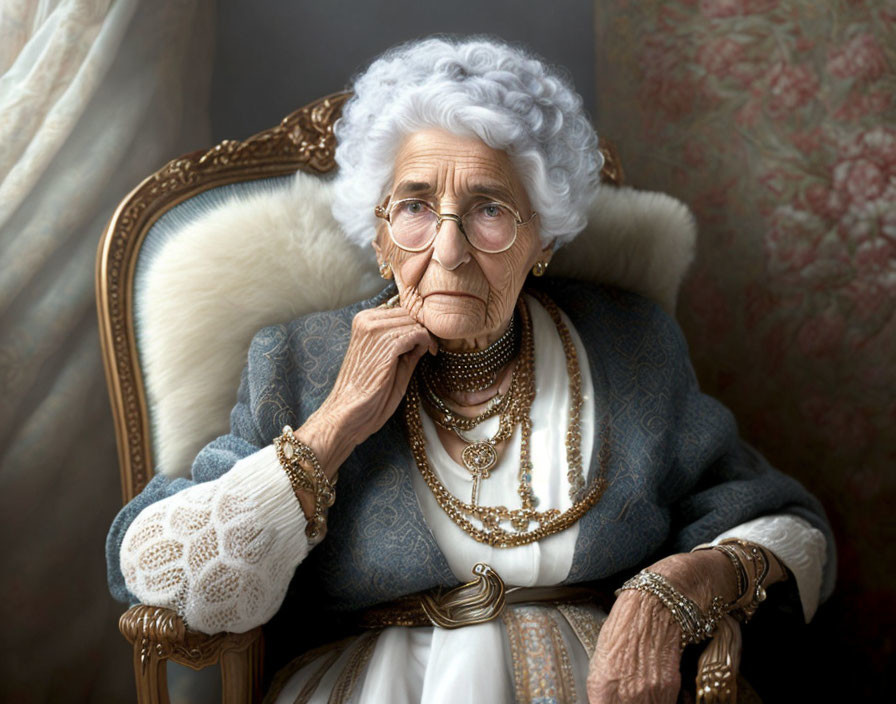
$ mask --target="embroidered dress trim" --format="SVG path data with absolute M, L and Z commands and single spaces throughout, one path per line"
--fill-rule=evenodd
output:
M 294 704 L 308 704 L 323 679 L 332 666 L 338 661 L 348 646 L 347 642 L 340 647 L 335 649 L 324 657 L 319 667 L 307 682 L 294 700 Z
M 595 652 L 598 636 L 607 616 L 593 608 L 589 608 L 579 604 L 556 604 L 556 608 L 568 623 L 589 657 Z
M 506 609 L 503 615 L 513 663 L 515 701 L 519 704 L 560 704 L 577 701 L 574 675 L 562 634 L 551 609 L 537 606 L 522 606 Z
M 345 704 L 350 701 L 358 684 L 361 679 L 372 656 L 381 631 L 379 630 L 363 634 L 359 639 L 347 663 L 338 678 L 330 695 L 329 704 Z

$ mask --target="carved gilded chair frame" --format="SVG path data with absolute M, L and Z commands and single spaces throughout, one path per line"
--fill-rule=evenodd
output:
M 152 458 L 147 403 L 137 352 L 133 315 L 134 301 L 133 285 L 138 253 L 148 231 L 157 220 L 174 206 L 206 190 L 231 183 L 289 174 L 299 170 L 322 174 L 332 170 L 334 149 L 333 124 L 349 94 L 339 93 L 320 99 L 290 114 L 278 125 L 242 141 L 226 140 L 206 151 L 197 151 L 173 160 L 145 180 L 124 199 L 114 213 L 100 241 L 96 271 L 96 291 L 102 352 L 117 436 L 123 498 L 126 503 L 139 493 L 152 476 Z
M 154 473 L 147 399 L 137 350 L 134 317 L 134 278 L 139 251 L 151 227 L 171 208 L 204 191 L 228 184 L 291 174 L 299 170 L 323 175 L 335 168 L 333 126 L 350 93 L 337 93 L 319 99 L 285 117 L 279 125 L 241 141 L 226 140 L 206 151 L 197 151 L 172 160 L 137 186 L 117 207 L 99 243 L 96 267 L 96 293 L 102 354 L 115 426 L 124 503 L 130 501 L 144 488 Z M 120 619 L 120 630 L 133 647 L 133 662 L 140 704 L 168 703 L 165 661 L 169 659 L 197 670 L 219 662 L 221 667 L 223 701 L 231 704 L 260 700 L 263 640 L 260 627 L 243 634 L 222 633 L 209 635 L 189 631 L 176 613 L 159 607 L 139 605 L 128 610 Z M 611 145 L 601 144 L 605 160 L 602 182 L 620 186 L 623 179 L 621 165 Z

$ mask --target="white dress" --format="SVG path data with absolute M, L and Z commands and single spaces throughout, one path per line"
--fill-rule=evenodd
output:
M 295 569 L 310 549 L 304 537 L 305 518 L 270 445 L 242 460 L 220 479 L 189 488 L 147 508 L 131 525 L 123 541 L 121 564 L 129 590 L 144 603 L 175 608 L 192 628 L 205 632 L 244 631 L 270 619 L 279 607 Z M 392 627 L 369 633 L 293 664 L 291 675 L 279 691 L 276 702 L 440 702 L 587 701 L 585 683 L 590 655 L 604 615 L 594 606 L 560 609 L 544 605 L 508 606 L 502 619 L 453 630 L 430 627 Z M 531 412 L 532 487 L 540 510 L 570 508 L 565 443 L 568 401 L 568 381 L 562 344 L 551 319 L 539 303 L 529 297 L 535 348 L 536 393 Z M 478 543 L 456 526 L 440 508 L 419 472 L 412 472 L 415 491 L 425 520 L 459 583 L 472 580 L 472 565 L 482 561 L 496 570 L 507 586 L 549 586 L 561 583 L 570 571 L 579 525 L 530 544 L 503 550 Z M 789 515 L 762 517 L 728 530 L 715 540 L 737 537 L 758 543 L 774 552 L 794 574 L 807 621 L 817 607 L 826 552 L 823 534 L 801 518 Z M 517 431 L 490 477 L 479 486 L 482 505 L 518 506 L 519 435 Z M 454 495 L 466 500 L 472 489 L 471 475 L 446 453 L 427 414 L 421 413 L 430 463 L 440 480 Z M 577 349 L 583 389 L 582 427 L 591 427 L 594 416 L 593 388 L 585 350 L 569 320 L 563 315 Z M 590 466 L 592 434 L 582 433 L 583 467 Z M 493 434 L 497 421 L 495 417 L 476 429 L 475 437 Z

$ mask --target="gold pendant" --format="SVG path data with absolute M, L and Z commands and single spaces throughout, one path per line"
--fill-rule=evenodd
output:
M 471 500 L 471 505 L 478 506 L 478 494 L 481 480 L 489 477 L 491 469 L 496 465 L 498 457 L 494 445 L 488 441 L 477 441 L 464 448 L 461 457 L 465 467 L 472 475 L 473 482 Z
M 498 458 L 494 445 L 488 441 L 479 441 L 471 444 L 464 448 L 461 457 L 465 467 L 474 477 L 481 478 L 488 478 L 491 469 L 496 465 Z

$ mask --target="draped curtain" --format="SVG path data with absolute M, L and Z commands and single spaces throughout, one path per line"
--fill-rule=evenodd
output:
M 133 686 L 127 647 L 115 628 L 120 609 L 106 591 L 102 548 L 105 532 L 121 500 L 114 437 L 99 349 L 94 299 L 94 265 L 98 239 L 115 206 L 128 191 L 174 155 L 209 145 L 208 95 L 212 53 L 213 0 L 0 0 L 0 397 L 0 562 L 3 566 L 2 593 L 3 650 L 0 665 L 0 698 L 20 702 L 80 698 L 113 701 L 131 699 Z

